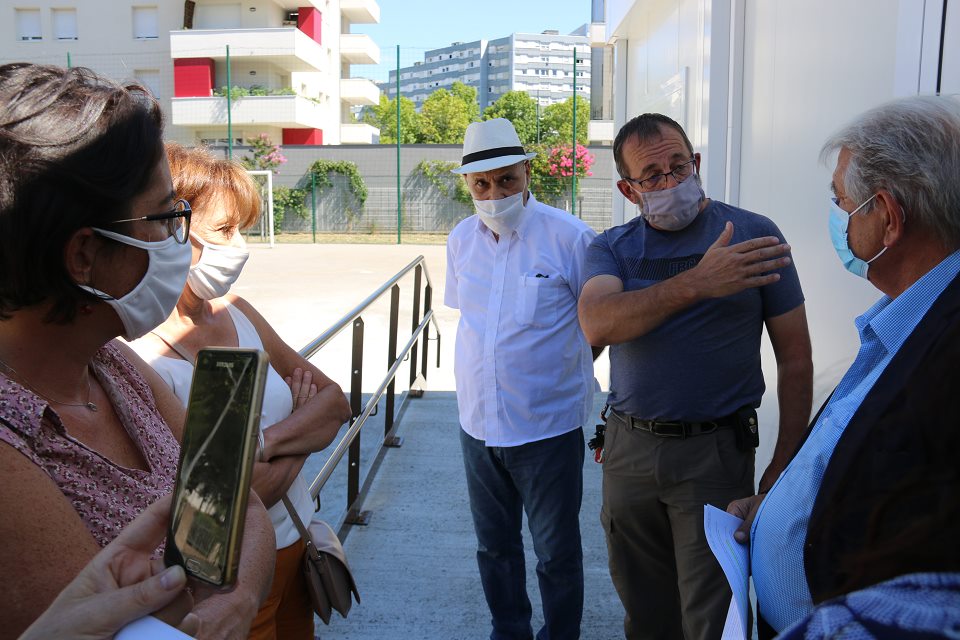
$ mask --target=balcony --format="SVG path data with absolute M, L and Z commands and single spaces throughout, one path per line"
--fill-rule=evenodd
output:
M 340 124 L 340 144 L 378 144 L 380 130 L 368 124 L 360 123 L 352 124 Z
M 380 8 L 378 4 L 375 0 L 341 0 L 340 5 L 340 10 L 342 15 L 353 24 L 368 23 L 380 23 Z
M 607 45 L 606 24 L 601 22 L 589 24 L 588 35 L 591 47 L 603 47 Z
M 242 58 L 261 58 L 288 72 L 313 72 L 328 70 L 327 48 L 319 44 L 295 27 L 278 28 L 170 31 L 171 58 L 211 58 L 215 60 L 224 60 L 226 56 L 226 45 L 230 46 L 231 59 Z
M 380 60 L 380 49 L 368 35 L 364 34 L 340 34 L 340 54 L 342 59 L 350 64 L 379 64 Z
M 273 0 L 274 4 L 278 6 L 279 8 L 290 11 L 296 11 L 299 7 L 308 5 L 320 10 L 325 10 L 325 3 L 321 0 Z
M 234 125 L 257 124 L 288 128 L 309 128 L 322 129 L 325 124 L 322 107 L 304 97 L 292 95 L 280 96 L 248 96 L 233 101 L 231 108 L 231 118 Z M 172 124 L 183 126 L 227 126 L 227 101 L 225 97 L 212 97 L 188 97 L 172 99 Z
M 373 81 L 362 78 L 349 78 L 340 80 L 340 96 L 341 100 L 352 105 L 375 105 L 379 103 L 380 90 Z

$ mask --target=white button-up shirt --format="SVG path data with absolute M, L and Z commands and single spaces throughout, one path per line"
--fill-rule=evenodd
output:
M 561 210 L 538 203 L 531 193 L 519 225 L 509 236 L 498 240 L 476 214 L 460 222 L 448 237 L 445 304 L 460 311 L 455 350 L 455 373 L 460 423 L 465 432 L 489 446 L 515 446 L 564 434 L 587 423 L 592 404 L 593 370 L 591 350 L 579 326 L 577 302 L 583 283 L 583 263 L 586 250 L 596 233 L 582 221 Z

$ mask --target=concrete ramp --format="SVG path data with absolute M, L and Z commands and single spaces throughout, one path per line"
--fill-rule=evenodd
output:
M 369 525 L 352 527 L 345 544 L 362 599 L 345 620 L 334 613 L 329 627 L 318 622 L 317 633 L 319 637 L 358 640 L 478 640 L 489 637 L 490 621 L 479 580 L 475 556 L 476 544 L 470 514 L 459 442 L 456 400 L 453 391 L 427 391 L 421 399 L 411 399 L 399 427 L 404 446 L 387 452 L 363 508 L 370 511 Z M 584 496 L 581 518 L 585 568 L 585 608 L 581 637 L 588 640 L 621 638 L 623 611 L 608 574 L 605 542 L 599 521 L 601 472 L 588 449 L 584 470 Z M 527 556 L 527 583 L 534 611 L 534 632 L 543 624 L 535 571 L 536 559 L 528 533 L 524 531 Z M 603 404 L 603 394 L 597 394 L 597 409 Z M 588 440 L 594 430 L 592 423 L 586 427 Z

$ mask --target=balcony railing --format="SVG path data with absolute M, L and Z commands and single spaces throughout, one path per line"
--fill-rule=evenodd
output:
M 380 23 L 380 8 L 378 4 L 375 0 L 341 0 L 340 5 L 341 14 L 351 22 L 356 24 L 363 23 Z
M 231 106 L 231 116 L 234 124 L 255 124 L 294 128 L 324 128 L 323 108 L 309 99 L 295 95 L 283 95 L 279 96 L 249 96 L 234 100 Z M 226 97 L 213 96 L 172 98 L 172 124 L 183 126 L 227 126 L 227 101 Z
M 295 27 L 281 28 L 171 31 L 170 37 L 172 58 L 211 58 L 215 60 L 225 60 L 227 44 L 229 45 L 231 58 L 262 58 L 289 72 L 310 72 L 325 71 L 329 69 L 328 48 L 321 45 Z
M 348 78 L 340 80 L 340 99 L 352 105 L 375 105 L 379 103 L 380 90 L 373 81 L 363 78 Z
M 340 34 L 340 53 L 341 59 L 351 64 L 379 64 L 380 60 L 380 50 L 372 39 L 366 34 Z
M 362 123 L 345 123 L 340 125 L 340 144 L 377 144 L 379 141 L 380 130 L 368 124 Z

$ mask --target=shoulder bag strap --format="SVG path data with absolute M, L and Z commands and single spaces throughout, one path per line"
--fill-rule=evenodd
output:
M 304 524 L 287 496 L 284 494 L 282 498 L 283 503 L 287 510 L 294 524 L 298 530 L 305 544 L 306 543 L 312 543 L 312 539 Z

